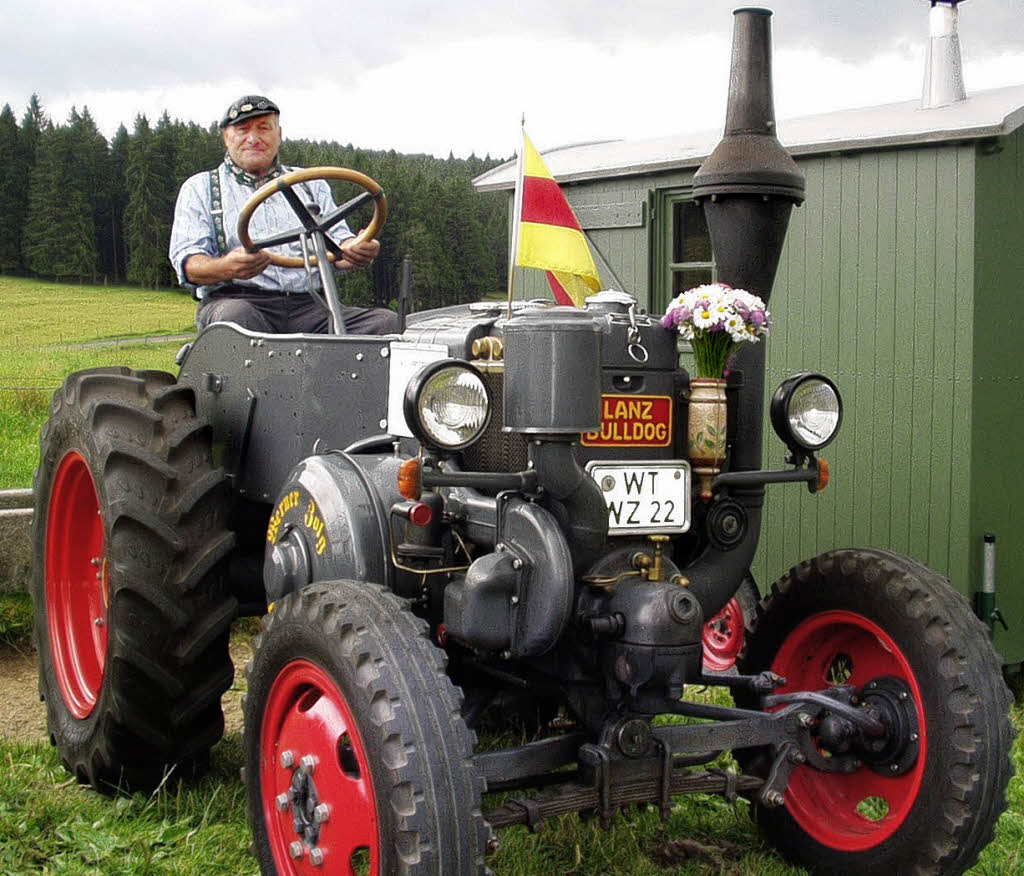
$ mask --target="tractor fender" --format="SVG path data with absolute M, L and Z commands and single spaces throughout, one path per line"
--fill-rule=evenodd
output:
M 402 460 L 390 455 L 356 455 L 333 450 L 325 454 L 308 457 L 296 465 L 285 480 L 271 513 L 266 536 L 264 579 L 268 604 L 315 581 L 343 579 L 381 583 L 392 589 L 394 574 L 389 555 L 388 509 L 401 498 L 397 490 L 397 471 Z

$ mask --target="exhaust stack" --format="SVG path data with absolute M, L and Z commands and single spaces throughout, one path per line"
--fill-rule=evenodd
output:
M 770 10 L 743 7 L 734 11 L 734 28 L 727 117 L 723 139 L 693 177 L 693 198 L 702 204 L 710 234 L 719 280 L 752 293 L 769 300 L 793 205 L 804 200 L 804 174 L 777 140 L 772 92 Z M 764 486 L 730 489 L 731 497 L 741 508 L 747 527 L 740 541 L 727 549 L 711 545 L 683 570 L 706 618 L 714 616 L 736 590 L 753 559 L 758 542 Z M 765 358 L 765 344 L 742 344 L 729 379 L 737 403 L 728 410 L 733 436 L 729 470 L 737 472 L 761 469 Z
M 804 200 L 804 175 L 777 139 L 772 91 L 770 9 L 741 8 L 734 11 L 734 30 L 727 115 L 723 139 L 693 177 L 693 197 L 703 205 L 710 234 L 719 280 L 731 286 L 748 290 L 768 303 L 793 206 Z M 742 369 L 744 378 L 733 422 L 735 437 L 731 470 L 755 470 L 761 468 L 761 440 L 764 385 L 764 344 L 746 345 L 736 357 L 736 368 Z
M 948 105 L 966 99 L 958 29 L 958 4 L 962 0 L 932 0 L 929 15 L 929 42 L 926 52 L 925 71 L 921 103 L 921 109 L 930 109 Z

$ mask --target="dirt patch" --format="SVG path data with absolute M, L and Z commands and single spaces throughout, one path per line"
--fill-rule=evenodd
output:
M 44 741 L 47 737 L 45 706 L 38 695 L 38 660 L 36 652 L 26 646 L 22 650 L 0 645 L 0 731 L 0 735 L 14 741 Z M 225 694 L 222 701 L 225 717 L 225 733 L 239 733 L 242 725 L 241 698 L 245 688 L 244 669 L 252 655 L 248 637 L 235 636 L 230 647 L 235 670 L 235 678 L 232 686 Z
M 3 704 L 0 714 L 0 734 L 11 740 L 22 741 L 45 740 L 47 735 L 45 709 L 38 692 L 38 663 L 36 653 L 27 647 L 21 650 L 4 646 L 0 648 L 0 700 Z

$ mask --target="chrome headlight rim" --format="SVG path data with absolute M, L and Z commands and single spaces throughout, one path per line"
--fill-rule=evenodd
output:
M 773 428 L 780 439 L 798 456 L 807 456 L 823 449 L 833 442 L 840 431 L 843 419 L 843 405 L 841 395 L 834 381 L 819 372 L 805 371 L 790 376 L 782 381 L 773 396 L 770 405 L 770 417 Z M 797 390 L 811 382 L 823 384 L 832 392 L 836 401 L 836 422 L 830 434 L 820 442 L 809 442 L 796 433 L 791 424 L 790 417 L 790 407 Z
M 493 402 L 490 390 L 480 371 L 469 363 L 459 359 L 447 358 L 429 363 L 419 370 L 410 380 L 406 387 L 403 402 L 403 410 L 407 424 L 414 435 L 421 444 L 431 450 L 447 453 L 463 450 L 476 442 L 487 431 L 493 412 Z M 421 399 L 433 379 L 440 373 L 447 370 L 467 372 L 478 381 L 484 395 L 486 407 L 483 420 L 472 435 L 464 440 L 456 442 L 444 442 L 431 432 L 422 419 Z

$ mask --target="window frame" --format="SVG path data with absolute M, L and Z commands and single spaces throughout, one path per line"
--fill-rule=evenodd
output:
M 653 255 L 651 297 L 651 312 L 663 314 L 673 296 L 674 280 L 675 275 L 685 270 L 710 269 L 710 282 L 717 281 L 717 270 L 713 257 L 711 261 L 683 262 L 674 262 L 674 222 L 676 205 L 693 201 L 692 186 L 658 190 L 653 193 L 654 219 L 652 223 L 653 239 L 652 251 Z

